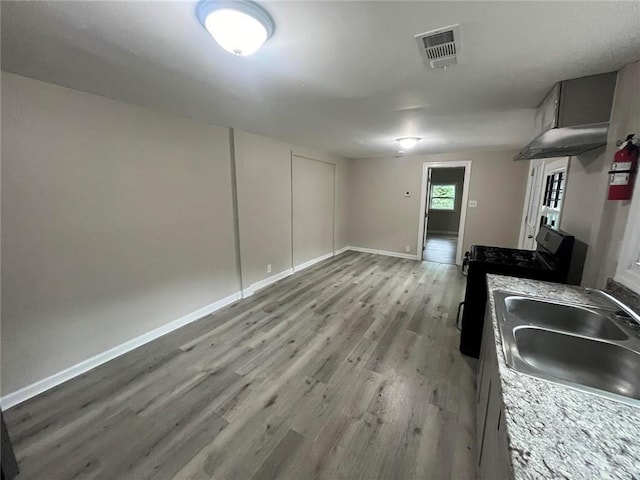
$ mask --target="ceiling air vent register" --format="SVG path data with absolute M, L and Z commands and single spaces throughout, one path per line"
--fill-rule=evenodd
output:
M 461 50 L 460 45 L 460 24 L 447 27 L 420 34 L 415 37 L 426 65 L 430 68 L 445 68 L 459 63 Z

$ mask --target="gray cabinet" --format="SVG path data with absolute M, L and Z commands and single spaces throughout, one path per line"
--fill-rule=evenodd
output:
M 0 410 L 0 475 L 3 480 L 11 480 L 16 477 L 19 471 L 17 463 L 9 436 L 1 409 Z
M 555 85 L 542 102 L 536 111 L 534 122 L 534 137 L 554 128 L 559 128 L 580 125 L 609 122 L 617 77 L 617 71 L 563 81 Z
M 487 315 L 484 327 L 481 351 L 478 369 L 477 408 L 477 436 L 478 478 L 483 479 L 499 480 L 512 478 L 508 450 L 508 442 L 504 424 L 504 412 L 494 337 L 491 317 Z
M 553 128 L 556 128 L 558 124 L 558 113 L 560 88 L 560 84 L 556 84 L 545 98 L 536 111 L 534 122 L 534 137 L 535 137 Z

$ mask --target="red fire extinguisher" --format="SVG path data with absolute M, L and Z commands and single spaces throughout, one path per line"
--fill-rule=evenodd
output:
M 632 197 L 640 149 L 633 141 L 634 134 L 630 134 L 626 139 L 619 150 L 615 154 L 612 168 L 609 172 L 609 185 L 608 200 L 630 200 Z

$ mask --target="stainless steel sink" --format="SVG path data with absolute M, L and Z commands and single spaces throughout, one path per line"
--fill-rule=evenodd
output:
M 505 357 L 508 366 L 520 372 L 629 404 L 640 407 L 640 330 L 625 317 L 617 314 L 615 307 L 611 309 L 551 302 L 497 291 L 494 295 Z
M 618 345 L 533 327 L 517 327 L 514 333 L 519 355 L 528 365 L 553 377 L 581 385 L 640 400 L 640 354 Z
M 520 296 L 509 296 L 504 300 L 508 314 L 515 316 L 524 322 L 543 327 L 570 332 L 591 337 L 615 340 L 626 340 L 628 336 L 612 319 L 607 317 L 605 313 L 587 307 L 554 303 Z

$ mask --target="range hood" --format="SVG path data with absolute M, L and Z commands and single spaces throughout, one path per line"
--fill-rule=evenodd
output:
M 559 157 L 577 155 L 606 145 L 610 116 L 617 75 L 617 71 L 603 74 L 563 81 L 555 85 L 536 112 L 535 125 L 536 137 L 515 156 L 513 160 L 522 160 Z

